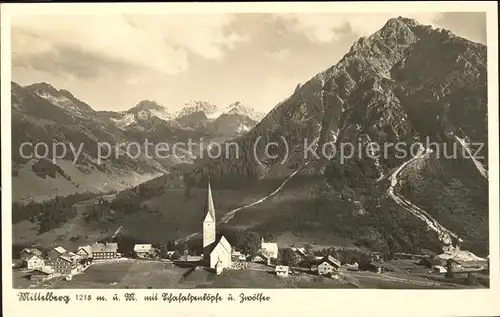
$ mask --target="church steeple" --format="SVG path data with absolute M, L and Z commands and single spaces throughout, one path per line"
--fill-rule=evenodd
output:
M 215 242 L 216 238 L 216 234 L 215 221 L 216 223 L 215 211 L 212 194 L 211 188 L 210 181 L 208 181 L 208 188 L 207 199 L 205 209 L 205 217 L 203 223 L 203 246 L 204 248 Z
M 212 194 L 210 182 L 210 179 L 208 182 L 208 191 L 206 204 L 205 211 L 206 213 L 205 222 L 208 218 L 209 215 L 214 222 L 215 220 L 215 211 Z

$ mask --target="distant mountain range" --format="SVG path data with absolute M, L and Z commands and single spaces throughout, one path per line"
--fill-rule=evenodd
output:
M 263 115 L 238 102 L 221 109 L 206 102 L 199 101 L 186 103 L 182 109 L 172 112 L 153 101 L 143 100 L 129 110 L 121 112 L 103 111 L 95 111 L 91 106 L 80 100 L 64 89 L 59 90 L 47 83 L 37 83 L 23 87 L 12 82 L 13 169 L 15 192 L 15 199 L 24 201 L 41 200 L 59 195 L 64 196 L 73 192 L 118 190 L 134 185 L 161 174 L 182 163 L 192 163 L 193 158 L 189 156 L 164 158 L 140 156 L 136 159 L 121 155 L 112 157 L 103 164 L 97 164 L 98 143 L 107 142 L 113 146 L 120 143 L 135 142 L 142 144 L 146 139 L 153 143 L 162 142 L 182 142 L 191 139 L 196 142 L 203 138 L 205 142 L 221 142 L 246 132 L 255 126 Z M 83 152 L 76 165 L 71 163 L 71 153 L 55 165 L 44 160 L 41 164 L 38 159 L 27 160 L 21 157 L 19 148 L 23 142 L 45 142 L 49 147 L 58 142 L 70 142 L 76 147 L 80 144 L 84 144 Z M 44 166 L 42 172 L 35 172 L 40 166 Z M 48 158 L 52 159 L 52 152 Z
M 148 121 L 159 119 L 165 121 L 176 121 L 168 123 L 171 125 L 176 125 L 180 127 L 186 127 L 194 129 L 201 128 L 215 134 L 222 134 L 228 136 L 233 136 L 248 131 L 265 116 L 251 108 L 244 105 L 240 102 L 236 102 L 224 108 L 220 109 L 215 105 L 202 101 L 191 101 L 187 103 L 178 111 L 170 112 L 164 107 L 153 101 L 145 100 L 140 102 L 132 108 L 123 112 L 111 112 L 107 111 L 98 113 L 102 117 L 108 116 L 120 129 L 145 129 L 144 124 L 149 125 Z M 217 128 L 221 125 L 229 124 L 231 128 L 225 129 Z

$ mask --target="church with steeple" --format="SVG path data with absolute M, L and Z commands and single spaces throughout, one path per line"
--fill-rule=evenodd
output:
M 207 199 L 205 209 L 205 214 L 203 222 L 203 260 L 207 266 L 214 269 L 218 272 L 220 272 L 224 269 L 230 267 L 232 263 L 231 256 L 232 247 L 228 241 L 223 235 L 217 238 L 216 231 L 216 219 L 212 193 L 211 189 L 210 180 L 208 183 L 208 188 Z

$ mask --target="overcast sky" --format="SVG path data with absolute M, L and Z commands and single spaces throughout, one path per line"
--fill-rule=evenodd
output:
M 484 44 L 486 40 L 485 13 L 433 13 L 417 14 L 391 13 L 387 14 L 264 14 L 149 16 L 40 16 L 18 17 L 12 20 L 12 79 L 22 85 L 45 81 L 59 89 L 65 88 L 97 110 L 124 111 L 144 99 L 154 100 L 173 111 L 189 100 L 205 100 L 222 107 L 238 100 L 260 111 L 267 111 L 292 93 L 297 84 L 305 82 L 312 76 L 336 63 L 359 37 L 369 35 L 379 29 L 391 17 L 404 16 L 413 17 L 421 23 L 449 29 L 456 34 Z

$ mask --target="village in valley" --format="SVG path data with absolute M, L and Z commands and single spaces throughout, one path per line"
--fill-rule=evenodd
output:
M 60 245 L 43 252 L 37 247 L 23 248 L 13 265 L 14 286 L 18 288 L 176 288 L 225 287 L 268 288 L 293 287 L 314 288 L 440 288 L 489 287 L 488 277 L 489 261 L 459 261 L 445 253 L 435 256 L 420 254 L 392 254 L 390 258 L 380 253 L 355 250 L 330 248 L 314 249 L 309 246 L 283 246 L 271 241 L 266 241 L 257 232 L 248 232 L 243 246 L 233 246 L 226 237 L 217 232 L 216 217 L 211 188 L 209 182 L 202 226 L 201 252 L 194 254 L 185 247 L 187 241 L 168 245 L 162 248 L 150 243 L 133 244 L 133 251 L 126 254 L 121 254 L 119 242 L 104 241 L 80 246 L 74 250 L 67 250 Z

